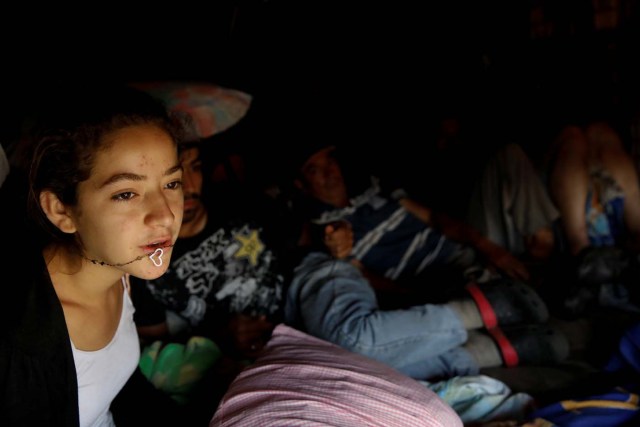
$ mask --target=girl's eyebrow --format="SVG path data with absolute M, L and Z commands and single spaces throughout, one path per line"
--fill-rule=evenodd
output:
M 147 175 L 140 175 L 138 174 L 125 172 L 113 175 L 103 182 L 98 188 L 102 188 L 117 182 L 124 181 L 143 181 L 147 179 Z M 177 164 L 167 169 L 162 176 L 169 176 L 177 172 L 182 170 L 181 164 Z
M 121 181 L 141 181 L 146 180 L 147 176 L 146 175 L 142 175 L 131 173 L 120 173 L 113 175 L 103 182 L 98 188 L 102 188 Z
M 173 174 L 179 171 L 182 171 L 183 169 L 181 162 L 177 163 L 177 164 L 165 171 L 164 176 L 168 176 Z

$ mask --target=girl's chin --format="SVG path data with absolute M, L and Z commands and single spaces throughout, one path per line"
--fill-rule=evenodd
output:
M 139 272 L 137 276 L 141 279 L 148 280 L 153 280 L 158 278 L 163 275 L 166 271 L 167 270 L 167 266 L 162 265 L 164 266 L 157 267 L 153 266 L 151 268 L 147 268 L 143 271 Z

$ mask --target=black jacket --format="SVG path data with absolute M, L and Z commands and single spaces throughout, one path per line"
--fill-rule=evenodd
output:
M 0 425 L 11 426 L 79 426 L 77 379 L 70 341 L 61 305 L 51 283 L 41 254 L 23 244 L 12 245 L 5 239 L 5 246 L 12 246 L 13 251 L 3 250 L 0 264 L 5 274 L 2 289 L 3 296 L 0 301 Z M 10 274 L 14 279 L 6 279 Z

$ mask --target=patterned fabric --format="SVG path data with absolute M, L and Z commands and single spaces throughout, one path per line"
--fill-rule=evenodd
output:
M 588 235 L 590 241 L 593 246 L 614 246 L 622 234 L 624 227 L 623 211 L 624 207 L 624 195 L 622 190 L 612 177 L 609 172 L 601 168 L 594 168 L 590 174 L 590 186 L 586 203 L 586 215 Z
M 601 393 L 585 396 L 581 396 L 552 403 L 538 409 L 529 415 L 532 420 L 529 425 L 533 427 L 561 427 L 604 426 L 635 426 L 640 425 L 640 400 L 638 378 L 640 371 L 640 322 L 636 322 L 627 328 L 620 339 L 618 348 L 614 351 L 604 366 L 604 371 L 609 373 L 616 374 L 617 381 L 615 386 L 607 386 Z
M 174 248 L 171 265 L 165 274 L 154 280 L 145 282 L 147 291 L 167 309 L 187 320 L 192 327 L 200 326 L 207 315 L 221 316 L 234 313 L 274 316 L 281 310 L 284 278 L 279 272 L 279 263 L 273 251 L 267 248 L 263 241 L 261 228 L 249 222 L 230 222 L 222 226 L 216 225 L 210 220 L 206 229 L 193 238 L 178 239 Z M 144 319 L 136 318 L 138 324 L 145 324 Z
M 145 91 L 164 101 L 167 107 L 172 111 L 187 114 L 193 121 L 195 134 L 189 139 L 207 138 L 217 133 L 224 131 L 232 126 L 245 116 L 251 104 L 252 96 L 244 92 L 207 83 L 173 82 L 147 82 L 132 84 L 137 88 Z
M 350 205 L 344 208 L 336 208 L 319 202 L 311 208 L 311 217 L 314 224 L 322 226 L 337 221 L 345 220 L 350 223 L 354 234 L 354 245 L 351 255 L 359 260 L 369 269 L 393 280 L 406 276 L 420 275 L 429 265 L 435 265 L 450 258 L 461 246 L 449 240 L 439 232 L 432 228 L 410 213 L 396 200 L 382 196 L 378 179 L 372 176 L 370 188 L 350 200 Z
M 572 427 L 605 426 L 609 427 L 638 425 L 639 406 L 640 396 L 623 390 L 615 390 L 610 392 L 587 397 L 561 401 L 546 406 L 535 411 L 532 415 L 531 425 L 535 427 Z
M 314 426 L 367 427 L 433 427 L 437 426 L 462 427 L 462 422 L 453 410 L 432 391 L 410 378 L 403 375 L 387 366 L 296 330 L 280 323 L 276 328 L 263 353 L 254 364 L 247 368 L 235 379 L 220 403 L 210 423 L 210 427 L 257 427 L 272 426 L 307 427 Z

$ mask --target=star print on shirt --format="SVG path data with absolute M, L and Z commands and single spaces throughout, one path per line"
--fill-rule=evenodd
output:
M 259 256 L 265 248 L 264 244 L 259 239 L 257 230 L 252 230 L 248 236 L 237 234 L 233 237 L 239 242 L 241 246 L 235 254 L 234 258 L 247 258 L 253 267 L 257 264 Z

